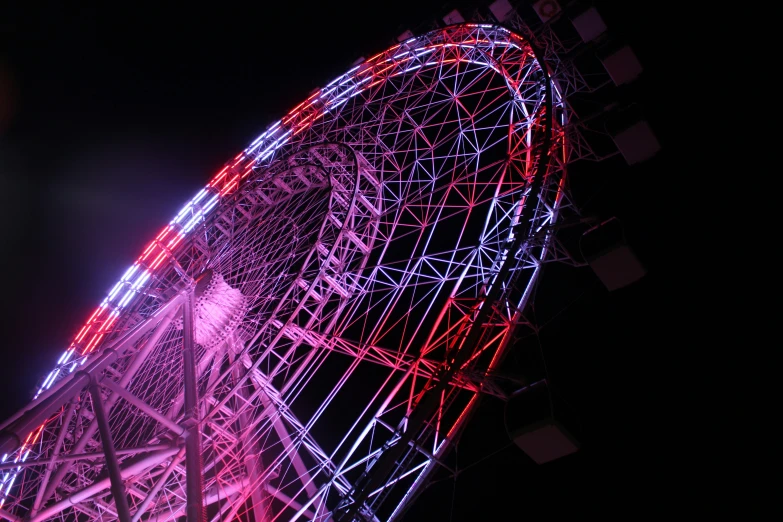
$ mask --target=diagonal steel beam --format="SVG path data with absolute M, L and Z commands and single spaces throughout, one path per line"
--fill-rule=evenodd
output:
M 8 521 L 9 522 L 21 522 L 23 521 L 19 518 L 6 511 L 1 508 L 0 509 L 0 518 L 1 518 Z
M 187 428 L 183 427 L 156 410 L 141 399 L 137 397 L 122 386 L 109 379 L 105 379 L 100 384 L 116 394 L 121 398 L 164 426 L 173 432 L 176 436 L 187 436 Z
M 110 487 L 110 479 L 107 477 L 71 494 L 70 496 L 44 509 L 35 516 L 30 518 L 29 522 L 41 522 L 70 508 L 77 504 L 106 490 Z M 179 447 L 173 446 L 167 449 L 157 451 L 142 459 L 125 467 L 120 469 L 120 476 L 124 479 L 141 473 L 165 461 L 171 456 L 179 451 Z
M 125 487 L 122 479 L 114 442 L 103 403 L 103 398 L 101 395 L 100 386 L 92 379 L 89 390 L 93 403 L 93 410 L 98 423 L 101 441 L 106 459 L 106 464 L 110 480 L 111 491 L 114 498 L 120 522 L 130 522 L 130 514 Z
M 33 461 L 0 464 L 0 471 L 10 469 L 34 467 L 44 465 L 53 465 L 62 462 L 68 462 L 86 459 L 86 460 L 101 459 L 105 457 L 104 452 L 94 452 L 92 453 L 82 453 L 65 455 Z M 169 448 L 171 444 L 158 444 L 143 447 L 115 449 L 117 455 L 131 455 L 150 452 Z
M 138 522 L 141 517 L 147 509 L 156 495 L 158 494 L 165 484 L 168 479 L 183 459 L 185 455 L 185 448 L 183 447 L 172 460 L 166 469 L 158 478 L 158 480 L 138 507 L 135 514 L 133 515 L 132 522 Z

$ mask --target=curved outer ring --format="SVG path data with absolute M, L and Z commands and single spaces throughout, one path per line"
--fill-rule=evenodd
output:
M 85 361 L 111 338 L 112 330 L 124 310 L 132 308 L 134 303 L 150 285 L 154 274 L 197 225 L 205 220 L 224 198 L 235 192 L 252 171 L 265 168 L 276 158 L 276 152 L 293 137 L 309 128 L 313 123 L 361 92 L 386 79 L 376 77 L 406 61 L 400 48 L 416 49 L 416 44 L 431 37 L 432 33 L 407 40 L 362 62 L 317 91 L 268 128 L 246 148 L 218 171 L 207 185 L 195 195 L 147 246 L 77 333 L 67 350 L 60 357 L 55 368 L 46 376 L 33 401 L 51 396 L 65 381 L 64 377 Z M 533 47 L 530 42 L 504 28 L 488 24 L 462 24 L 466 26 L 481 28 L 497 37 L 492 44 Z M 42 431 L 43 425 L 27 435 L 16 455 L 17 460 L 35 443 Z M 24 410 L 2 423 L 0 429 L 7 427 L 22 414 Z M 549 77 L 544 61 L 537 60 L 544 73 Z M 432 32 L 446 32 L 460 26 L 452 26 Z M 507 82 L 512 90 L 513 81 L 505 74 Z M 505 73 L 486 63 L 500 74 Z M 472 401 L 466 411 L 474 406 Z

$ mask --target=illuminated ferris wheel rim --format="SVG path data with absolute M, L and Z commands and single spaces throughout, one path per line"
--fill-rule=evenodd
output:
M 350 98 L 387 79 L 382 78 L 372 81 L 376 76 L 412 59 L 416 54 L 425 55 L 441 46 L 476 46 L 480 44 L 507 45 L 521 50 L 523 46 L 530 47 L 529 41 L 503 27 L 491 24 L 469 24 L 455 25 L 411 38 L 375 55 L 336 78 L 314 93 L 279 120 L 274 123 L 228 163 L 187 203 L 147 246 L 135 262 L 126 271 L 78 332 L 71 344 L 57 362 L 58 367 L 71 362 L 69 370 L 73 371 L 78 364 L 84 364 L 86 356 L 94 352 L 124 309 L 134 300 L 169 255 L 192 231 L 198 223 L 203 222 L 218 205 L 221 199 L 233 193 L 254 169 L 270 164 L 276 151 L 296 135 L 305 130 L 315 121 L 346 102 Z M 428 44 L 433 35 L 443 35 L 464 28 L 480 29 L 487 38 L 470 42 Z M 49 373 L 35 395 L 36 399 L 53 385 L 59 376 L 56 368 Z M 424 66 L 439 66 L 436 62 L 411 65 L 403 71 L 393 72 L 391 76 Z M 483 65 L 508 78 L 501 69 L 491 62 Z M 100 329 L 93 328 L 100 320 Z M 514 89 L 513 84 L 509 81 L 509 88 Z M 493 35 L 499 38 L 491 41 Z
M 278 160 L 278 151 L 314 123 L 362 92 L 393 77 L 418 68 L 437 67 L 442 64 L 437 61 L 427 62 L 427 56 L 439 47 L 456 47 L 479 48 L 483 46 L 504 46 L 513 47 L 520 51 L 529 51 L 529 42 L 504 28 L 486 24 L 462 24 L 431 32 L 405 41 L 361 63 L 317 91 L 271 126 L 216 174 L 206 187 L 198 192 L 144 250 L 137 260 L 126 272 L 76 335 L 73 342 L 58 360 L 57 367 L 47 377 L 36 394 L 35 400 L 47 395 L 56 381 L 82 364 L 107 340 L 113 326 L 124 311 L 131 309 L 135 301 L 154 280 L 157 272 L 198 225 L 204 222 L 225 199 L 237 192 L 251 173 L 262 171 Z M 505 70 L 488 57 L 486 62 L 469 60 L 474 64 L 489 68 L 505 78 L 513 97 L 515 91 L 514 80 L 507 75 Z M 30 453 L 24 448 L 31 446 L 40 434 L 40 429 L 29 434 L 17 456 L 23 460 Z M 475 35 L 474 40 L 441 41 L 461 31 Z M 11 485 L 1 493 L 4 497 Z

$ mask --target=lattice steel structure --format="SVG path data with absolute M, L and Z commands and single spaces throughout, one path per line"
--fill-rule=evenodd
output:
M 0 439 L 0 516 L 12 521 L 75 520 L 232 520 L 389 520 L 397 518 L 442 460 L 482 393 L 502 394 L 485 376 L 498 366 L 523 316 L 542 263 L 559 258 L 551 237 L 565 199 L 567 109 L 531 43 L 509 30 L 492 24 L 459 24 L 414 37 L 364 61 L 312 95 L 227 164 L 153 240 L 78 333 L 28 407 L 3 423 Z

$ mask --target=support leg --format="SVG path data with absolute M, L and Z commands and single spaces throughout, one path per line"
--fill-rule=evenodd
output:
M 183 357 L 185 408 L 185 418 L 183 424 L 189 426 L 186 441 L 186 480 L 187 502 L 186 514 L 188 522 L 205 522 L 205 516 L 202 495 L 201 449 L 197 381 L 195 364 L 194 335 L 194 294 L 190 291 L 184 300 L 183 313 Z
M 106 463 L 111 483 L 111 489 L 115 502 L 120 522 L 131 522 L 131 518 L 124 484 L 122 480 L 120 469 L 108 421 L 103 405 L 103 398 L 100 392 L 100 386 L 94 381 L 89 385 L 89 390 L 92 398 L 93 408 L 97 421 L 106 460 Z

